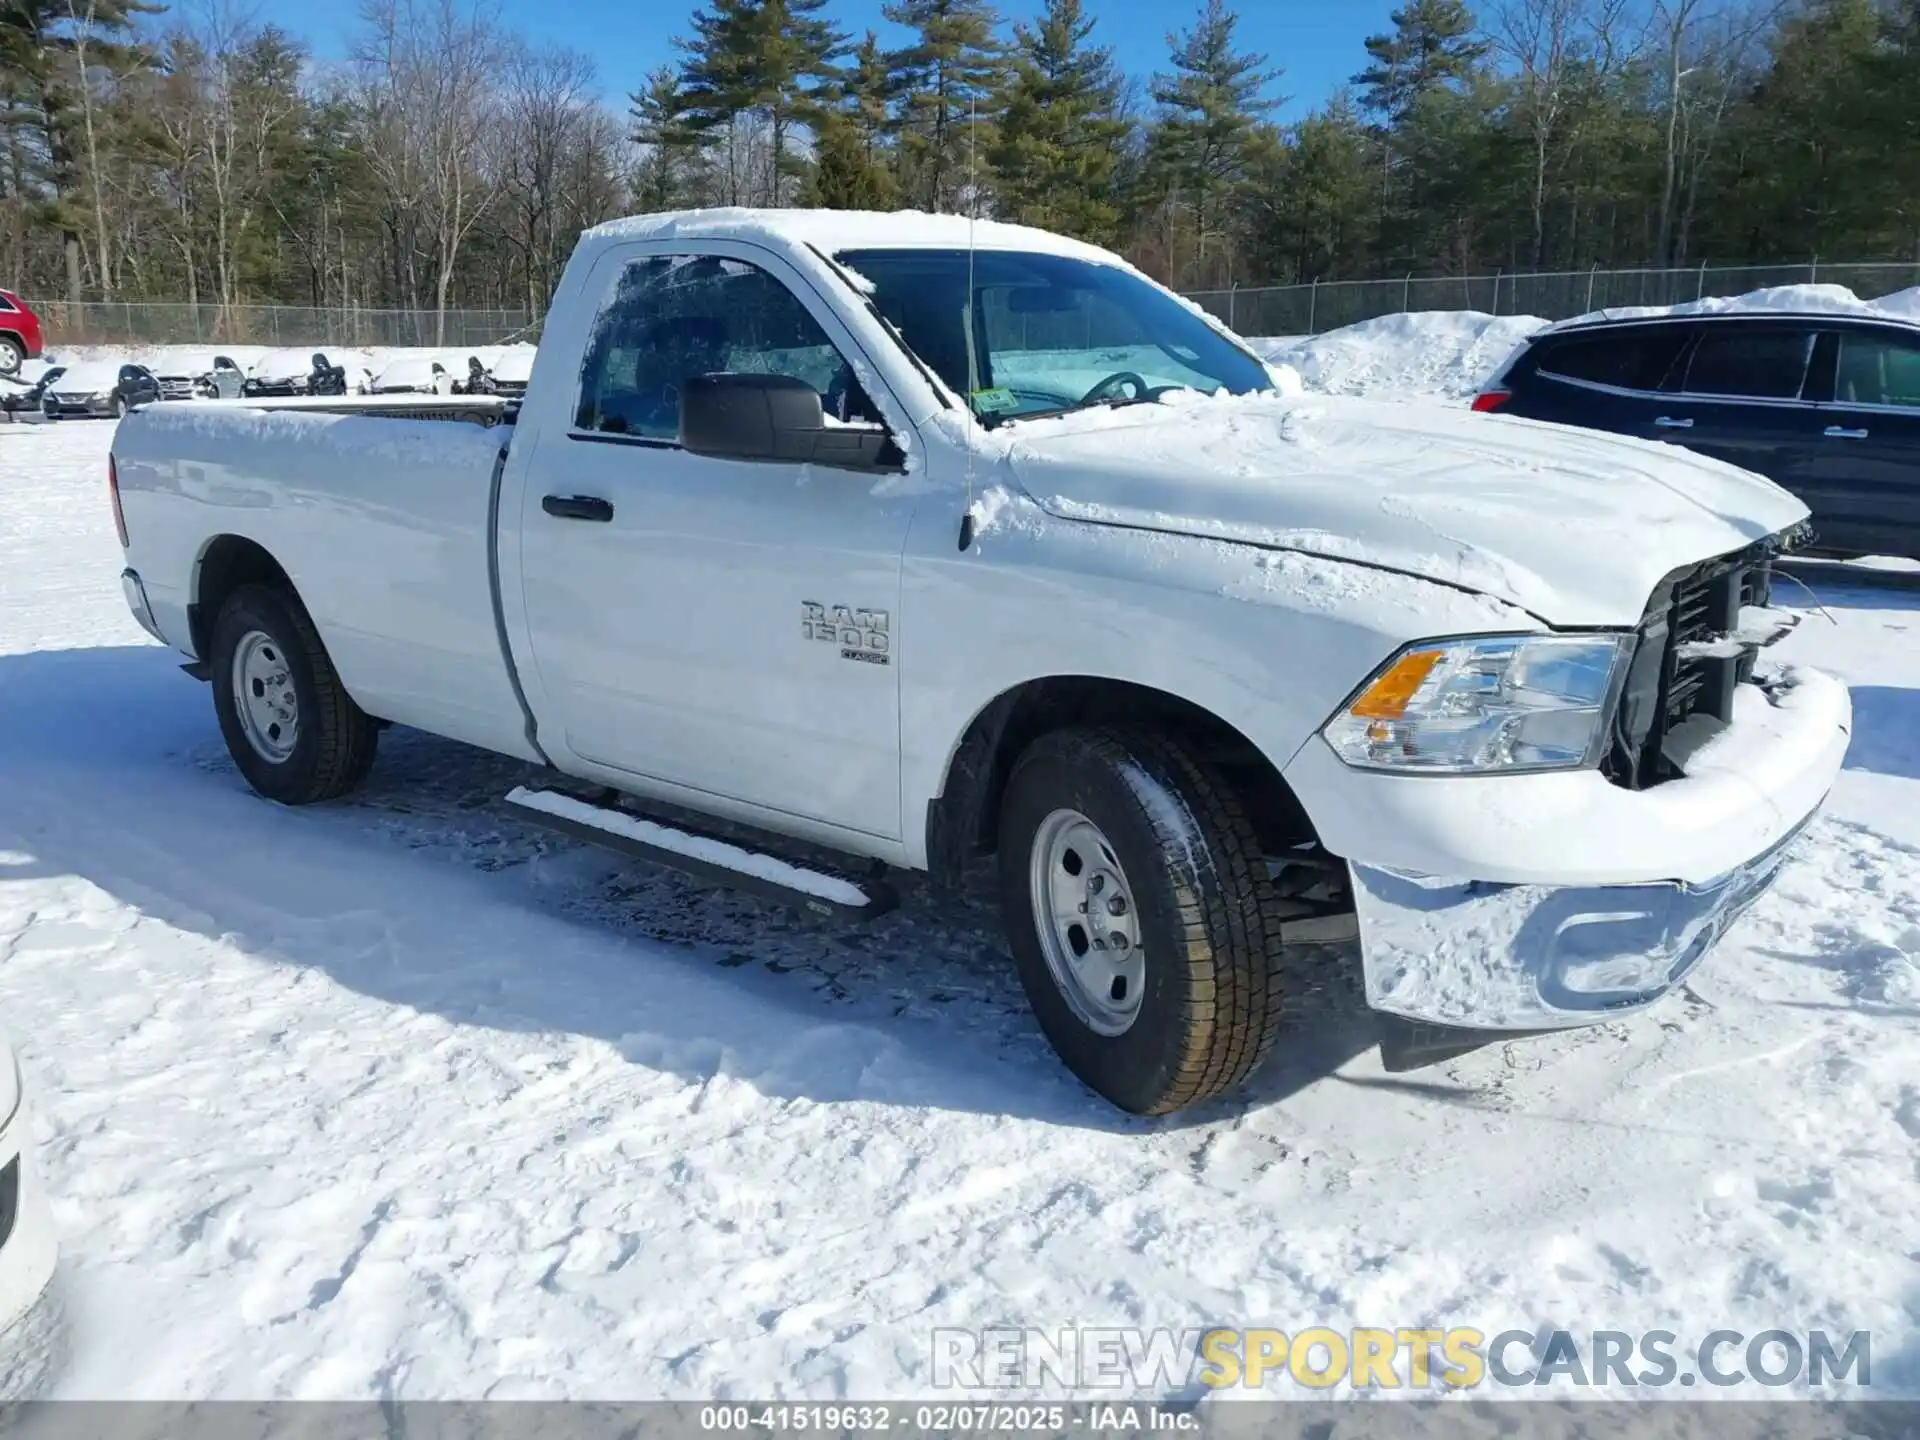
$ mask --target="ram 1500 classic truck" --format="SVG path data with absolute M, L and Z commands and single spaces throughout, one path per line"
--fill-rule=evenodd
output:
M 383 725 L 410 725 L 529 762 L 511 802 L 542 822 L 848 915 L 884 907 L 886 866 L 950 876 L 993 852 L 1011 949 L 1041 1027 L 1074 1073 L 1122 1108 L 1162 1113 L 1234 1087 L 1268 1055 L 1294 996 L 1355 932 L 1387 1064 L 1406 1067 L 1503 1035 L 1594 1023 L 1636 1011 L 1674 988 L 1768 880 L 1838 772 L 1851 720 L 1844 687 L 1764 652 L 1794 617 L 1769 605 L 1770 562 L 1808 512 L 1766 480 L 1668 447 L 1429 404 L 1290 395 L 1243 341 L 1108 253 L 1035 230 L 947 216 L 714 210 L 617 221 L 584 235 L 551 307 L 526 396 L 192 403 L 140 411 L 120 425 L 111 466 L 132 609 L 207 680 L 234 761 L 258 792 L 293 805 L 341 796 L 366 776 Z

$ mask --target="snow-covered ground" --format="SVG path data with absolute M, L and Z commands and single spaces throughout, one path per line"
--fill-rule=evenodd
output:
M 65 1253 L 50 1301 L 0 1342 L 4 1388 L 73 1397 L 926 1396 L 936 1328 L 995 1326 L 1473 1326 L 1480 1329 L 1871 1330 L 1875 1394 L 1920 1391 L 1920 592 L 1830 585 L 1788 649 L 1851 683 L 1859 727 L 1843 780 L 1791 866 L 1687 990 L 1652 1016 L 1567 1036 L 1495 1046 L 1427 1073 L 1383 1075 L 1344 958 L 1245 1093 L 1166 1121 L 1133 1121 L 1095 1101 L 1052 1059 L 1028 1016 L 985 894 L 943 904 L 909 885 L 901 911 L 861 930 L 817 922 L 550 836 L 501 806 L 520 766 L 416 733 L 389 732 L 370 785 L 351 801 L 296 813 L 252 797 L 222 750 L 207 693 L 127 617 L 103 483 L 110 424 L 0 426 L 0 1015 L 20 1050 Z M 1348 385 L 1406 364 L 1355 345 Z

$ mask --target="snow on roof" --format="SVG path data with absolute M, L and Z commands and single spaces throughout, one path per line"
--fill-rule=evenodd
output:
M 448 370 L 447 359 L 438 352 L 423 354 L 400 354 L 393 357 L 378 373 L 379 382 L 431 380 L 436 372 Z M 459 367 L 462 374 L 465 369 L 464 360 Z
M 535 346 L 509 346 L 490 368 L 495 379 L 511 382 L 524 382 L 529 379 L 536 351 Z
M 1121 263 L 1110 252 L 1042 229 L 963 216 L 912 211 L 882 212 L 835 210 L 714 208 L 636 216 L 608 222 L 585 233 L 583 243 L 682 238 L 749 240 L 780 249 L 808 246 L 830 253 L 853 249 L 940 248 L 1020 250 L 1071 256 L 1099 263 Z
M 54 384 L 54 389 L 61 393 L 75 393 L 96 389 L 110 389 L 118 383 L 120 367 L 119 361 L 90 360 L 77 363 L 67 368 L 64 373 Z
M 1870 301 L 1861 300 L 1850 288 L 1835 284 L 1800 284 L 1759 288 L 1736 296 L 1714 296 L 1668 306 L 1627 306 L 1598 310 L 1555 323 L 1554 330 L 1635 319 L 1705 315 L 1787 313 L 1841 316 L 1912 323 L 1920 322 L 1920 287 L 1913 287 Z
M 227 352 L 210 349 L 194 349 L 178 347 L 165 347 L 149 359 L 148 364 L 157 376 L 196 376 L 209 373 L 214 369 L 216 358 L 234 359 Z

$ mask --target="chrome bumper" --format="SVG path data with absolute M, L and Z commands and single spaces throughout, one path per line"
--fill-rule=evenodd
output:
M 136 621 L 155 639 L 166 643 L 155 619 L 140 576 L 134 569 L 124 569 L 121 577 L 124 597 Z
M 1611 886 L 1551 886 L 1496 883 L 1420 875 L 1350 864 L 1360 925 L 1367 1003 L 1378 1010 L 1429 1024 L 1487 1030 L 1533 1031 L 1591 1024 L 1648 1005 L 1677 987 L 1746 908 L 1769 887 L 1811 815 L 1769 849 L 1725 874 L 1698 885 L 1678 882 Z

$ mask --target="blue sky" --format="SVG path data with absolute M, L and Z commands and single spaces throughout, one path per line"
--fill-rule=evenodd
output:
M 1394 0 L 1240 0 L 1238 37 L 1244 48 L 1264 52 L 1286 72 L 1276 88 L 1290 98 L 1279 116 L 1296 119 L 1363 67 L 1363 38 L 1386 29 Z M 670 37 L 686 31 L 691 0 L 496 0 L 495 12 L 507 26 L 533 39 L 588 51 L 597 60 L 609 101 L 616 101 L 638 85 L 647 70 L 672 56 Z M 1099 17 L 1095 39 L 1112 47 L 1126 71 L 1143 77 L 1166 66 L 1166 32 L 1188 27 L 1198 9 L 1197 0 L 1093 0 L 1088 9 Z M 350 0 L 271 0 L 255 13 L 304 37 L 322 61 L 344 57 L 358 9 Z M 879 30 L 884 42 L 899 38 L 880 20 L 881 0 L 834 0 L 829 9 L 841 25 L 857 35 L 870 26 Z M 1025 18 L 1038 8 L 1038 0 L 1000 0 L 1002 13 L 1012 19 Z

